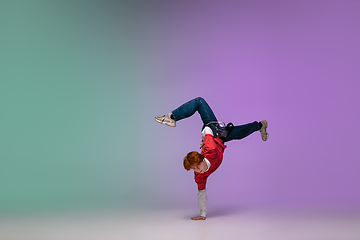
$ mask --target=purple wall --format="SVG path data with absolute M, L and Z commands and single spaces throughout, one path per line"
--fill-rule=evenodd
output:
M 153 53 L 159 52 L 159 69 L 153 70 L 153 78 L 157 80 L 152 83 L 148 93 L 157 92 L 162 96 L 154 96 L 154 115 L 168 112 L 193 97 L 202 96 L 209 102 L 219 120 L 236 124 L 242 124 L 256 120 L 268 119 L 270 139 L 265 143 L 261 141 L 259 132 L 237 142 L 229 142 L 225 153 L 223 165 L 208 179 L 208 193 L 210 204 L 223 203 L 244 205 L 271 206 L 360 207 L 360 201 L 360 137 L 359 119 L 360 115 L 359 98 L 360 78 L 360 1 L 221 1 L 206 2 L 202 1 L 183 1 L 172 3 L 161 9 L 150 9 L 148 13 L 154 11 L 150 23 L 155 34 L 148 41 L 154 41 Z M 160 136 L 167 139 L 165 146 L 157 147 L 156 151 L 165 151 L 164 156 L 174 156 L 176 163 L 162 162 L 168 167 L 181 169 L 181 161 L 186 152 L 197 149 L 200 139 L 200 121 L 198 116 L 179 122 L 176 130 L 159 126 L 154 129 Z M 193 182 L 193 174 L 180 169 L 163 175 L 171 179 L 175 174 L 176 180 L 170 185 L 181 190 L 172 196 L 182 202 L 191 197 L 196 201 L 195 192 L 188 188 L 196 188 Z M 165 184 L 164 191 L 170 186 Z

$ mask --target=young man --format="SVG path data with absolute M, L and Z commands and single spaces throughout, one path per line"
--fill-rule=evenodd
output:
M 213 112 L 205 100 L 200 97 L 198 97 L 185 103 L 167 115 L 160 115 L 155 117 L 156 121 L 167 126 L 176 127 L 176 122 L 182 119 L 190 117 L 197 111 L 200 115 L 203 122 L 202 135 L 201 153 L 195 152 L 197 151 L 190 152 L 186 155 L 183 162 L 184 167 L 188 172 L 190 169 L 194 170 L 195 180 L 198 186 L 198 204 L 200 211 L 200 216 L 190 218 L 193 220 L 206 220 L 207 208 L 206 183 L 208 177 L 217 170 L 221 163 L 223 158 L 223 153 L 226 147 L 223 143 L 236 139 L 242 139 L 256 131 L 260 131 L 263 142 L 267 140 L 269 136 L 267 130 L 268 125 L 266 120 L 258 122 L 256 121 L 248 124 L 237 126 L 230 126 L 233 124 L 228 124 L 226 128 L 220 126 Z

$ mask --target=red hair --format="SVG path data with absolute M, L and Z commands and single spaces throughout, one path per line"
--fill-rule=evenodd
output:
M 188 172 L 192 167 L 196 167 L 197 166 L 203 161 L 204 157 L 204 156 L 196 151 L 191 151 L 193 152 L 189 152 L 185 157 L 183 163 L 184 167 Z

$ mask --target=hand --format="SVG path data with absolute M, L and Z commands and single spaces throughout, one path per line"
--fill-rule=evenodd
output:
M 199 216 L 198 217 L 194 217 L 190 219 L 192 220 L 205 220 L 206 218 L 207 217 Z
M 203 139 L 200 145 L 200 149 L 202 149 L 204 145 L 204 141 Z

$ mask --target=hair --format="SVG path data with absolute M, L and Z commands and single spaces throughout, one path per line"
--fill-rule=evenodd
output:
M 183 162 L 184 168 L 188 171 L 193 167 L 197 166 L 203 161 L 204 157 L 204 156 L 196 151 L 191 151 L 193 152 L 189 152 L 185 157 Z

